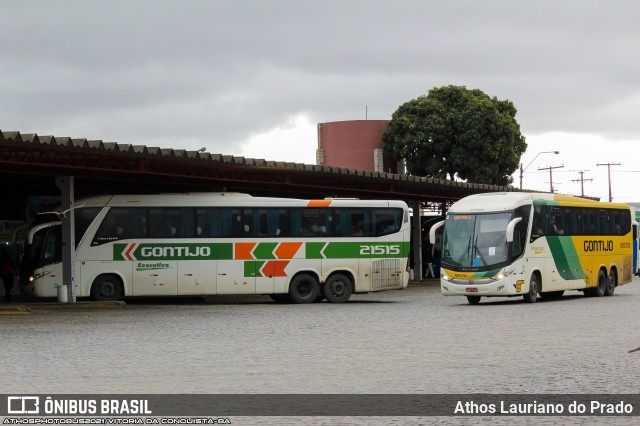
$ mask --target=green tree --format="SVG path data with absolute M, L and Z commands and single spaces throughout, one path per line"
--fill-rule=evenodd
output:
M 394 113 L 383 138 L 385 150 L 393 154 L 396 160 L 405 159 L 408 172 L 414 175 L 453 180 L 455 175 L 468 182 L 507 185 L 513 183 L 512 175 L 516 170 L 527 145 L 515 117 L 517 110 L 511 101 L 492 98 L 480 90 L 451 85 L 432 89 L 426 96 L 421 96 L 402 105 Z

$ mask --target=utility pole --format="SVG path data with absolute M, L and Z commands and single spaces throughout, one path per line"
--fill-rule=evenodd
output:
M 572 180 L 572 182 L 580 182 L 581 184 L 581 196 L 585 197 L 584 196 L 584 182 L 587 181 L 593 181 L 593 179 L 585 179 L 583 175 L 584 175 L 584 172 L 588 172 L 590 170 L 578 170 L 580 171 L 576 171 L 580 174 L 580 177 L 581 178 Z
M 565 166 L 563 165 L 559 166 L 551 166 L 542 168 L 538 168 L 539 171 L 544 170 L 549 170 L 550 178 L 550 192 L 553 193 L 554 193 L 553 185 L 552 172 L 553 169 L 563 168 Z
M 609 198 L 609 202 L 612 202 L 612 195 L 611 184 L 610 167 L 612 166 L 621 165 L 621 163 L 617 162 L 619 163 L 597 163 L 597 166 L 604 166 L 606 165 L 608 169 L 608 180 Z

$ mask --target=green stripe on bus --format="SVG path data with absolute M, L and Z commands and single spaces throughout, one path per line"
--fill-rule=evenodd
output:
M 113 259 L 122 261 L 131 260 L 233 260 L 233 243 L 114 243 L 113 248 Z M 307 242 L 305 246 L 307 259 L 395 258 L 404 258 L 408 256 L 410 242 Z M 252 253 L 256 259 L 276 259 L 274 251 L 279 243 L 259 243 Z
M 571 237 L 553 236 L 547 236 L 547 239 L 553 259 L 559 274 L 563 279 L 567 280 L 584 279 L 586 276 L 578 259 L 578 255 L 572 240 Z
M 497 268 L 499 269 L 495 269 L 488 271 L 474 273 L 471 278 L 474 279 L 493 277 L 497 275 L 500 272 L 501 268 Z
M 136 244 L 132 251 L 131 248 L 134 243 L 128 244 L 117 243 L 113 245 L 113 259 L 116 260 L 216 260 L 233 260 L 233 245 L 230 243 L 146 243 Z
M 562 202 L 554 200 L 550 200 L 536 199 L 538 200 L 533 200 L 533 205 L 536 206 L 560 206 Z
M 262 273 L 260 272 L 265 262 L 263 261 L 244 261 L 244 277 L 263 277 Z
M 276 257 L 273 252 L 279 243 L 276 242 L 272 243 L 259 243 L 255 249 L 254 248 L 253 254 L 256 259 L 275 259 Z
M 341 242 L 321 243 L 311 242 L 306 244 L 306 259 L 322 259 L 375 258 L 403 258 L 408 255 L 409 243 L 387 242 Z
M 316 242 L 310 242 L 305 244 L 306 258 L 309 259 L 322 259 L 323 257 L 321 253 L 322 249 L 324 248 L 327 243 L 325 242 L 318 243 Z

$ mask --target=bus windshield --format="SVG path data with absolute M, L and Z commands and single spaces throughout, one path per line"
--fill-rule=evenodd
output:
M 448 214 L 444 235 L 442 264 L 446 266 L 480 268 L 496 266 L 509 260 L 509 246 L 506 241 L 506 232 L 507 226 L 512 218 L 512 212 L 504 213 L 480 214 Z
M 62 231 L 61 222 L 53 222 L 40 224 L 33 229 L 30 237 L 25 246 L 22 268 L 28 271 L 47 265 L 62 261 Z M 81 241 L 85 233 L 92 222 L 101 210 L 101 207 L 91 207 L 76 210 L 75 217 L 75 237 L 76 241 Z

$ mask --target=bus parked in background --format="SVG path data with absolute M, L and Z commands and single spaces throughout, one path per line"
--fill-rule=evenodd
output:
M 466 296 L 470 304 L 479 304 L 481 297 L 508 296 L 522 296 L 526 302 L 535 302 L 539 294 L 546 298 L 558 298 L 567 290 L 582 290 L 586 296 L 612 296 L 616 287 L 631 281 L 633 272 L 633 251 L 632 210 L 625 204 L 598 202 L 576 197 L 553 194 L 516 193 L 492 193 L 472 195 L 452 204 L 444 222 L 441 282 L 441 293 L 447 296 Z
M 133 195 L 103 196 L 76 202 L 75 215 L 75 288 L 77 297 L 90 297 L 96 300 L 114 300 L 129 296 L 168 296 L 234 294 L 266 294 L 279 301 L 287 299 L 299 304 L 325 299 L 335 303 L 346 302 L 352 294 L 406 288 L 409 279 L 408 258 L 410 239 L 409 209 L 404 202 L 327 199 L 321 200 L 301 200 L 255 197 L 237 193 L 198 193 L 193 194 Z M 28 271 L 23 293 L 39 297 L 55 297 L 62 282 L 61 222 L 53 221 L 35 226 L 29 234 L 24 259 Z

